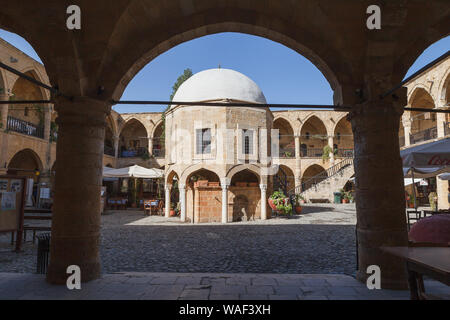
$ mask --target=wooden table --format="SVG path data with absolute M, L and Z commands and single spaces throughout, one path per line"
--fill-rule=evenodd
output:
M 425 300 L 429 298 L 425 293 L 425 289 L 423 283 L 423 275 L 426 275 L 447 285 L 450 286 L 450 247 L 381 247 L 382 251 L 389 253 L 405 260 L 408 276 L 409 286 L 412 300 Z

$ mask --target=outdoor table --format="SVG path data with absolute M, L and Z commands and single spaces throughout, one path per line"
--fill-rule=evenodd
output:
M 386 252 L 405 260 L 408 275 L 408 279 L 411 297 L 412 300 L 425 300 L 430 298 L 426 296 L 422 278 L 423 275 L 428 276 L 449 286 L 450 286 L 450 247 L 381 247 L 382 251 Z

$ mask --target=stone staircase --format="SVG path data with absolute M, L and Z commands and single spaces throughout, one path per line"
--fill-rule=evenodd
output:
M 334 202 L 334 197 L 333 193 L 338 191 L 343 188 L 348 181 L 354 174 L 353 158 L 348 158 L 341 161 L 327 170 L 309 179 L 288 193 L 291 197 L 295 194 L 300 194 L 309 202 Z

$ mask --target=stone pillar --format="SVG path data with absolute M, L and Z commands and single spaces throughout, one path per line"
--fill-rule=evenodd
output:
M 51 115 L 52 107 L 50 106 L 46 106 L 44 109 L 44 140 L 48 141 L 50 140 L 51 122 Z
M 221 222 L 225 224 L 228 223 L 228 190 L 230 183 L 229 179 L 225 178 L 222 178 L 221 180 L 222 194 L 222 217 Z
M 180 214 L 180 218 L 181 222 L 185 222 L 186 220 L 186 186 L 183 184 L 179 184 L 179 189 L 180 205 L 180 209 L 181 213 Z
M 404 123 L 404 131 L 405 143 L 405 147 L 411 145 L 411 141 L 410 137 L 411 131 L 411 121 L 409 120 L 408 122 Z
M 168 218 L 169 218 L 170 214 L 171 204 L 170 198 L 171 194 L 171 191 L 172 185 L 168 184 L 166 184 L 165 189 L 165 217 Z
M 437 175 L 436 180 L 436 190 L 438 198 L 438 209 L 449 209 L 450 205 L 448 197 L 449 193 L 449 183 L 447 180 L 443 180 L 438 177 Z
M 47 281 L 54 284 L 65 284 L 68 276 L 66 272 L 68 266 L 75 265 L 80 266 L 82 283 L 100 277 L 99 239 L 100 235 L 100 197 L 102 182 L 102 164 L 106 119 L 107 113 L 111 110 L 108 103 L 86 97 L 75 97 L 73 102 L 60 98 L 55 105 L 58 115 L 57 122 L 59 126 L 56 165 L 55 192 L 52 223 L 52 234 L 50 254 L 50 262 L 47 277 Z
M 296 159 L 299 159 L 301 157 L 300 150 L 300 144 L 301 146 L 300 140 L 300 136 L 295 136 L 295 155 Z
M 436 116 L 437 133 L 437 137 L 440 138 L 445 136 L 445 128 L 444 130 L 446 119 L 446 114 L 442 113 L 437 113 Z
M 330 157 L 330 161 L 331 165 L 333 165 L 335 161 L 334 160 L 334 137 L 332 136 L 328 136 L 328 144 L 332 151 L 331 151 L 329 155 Z
M 381 285 L 383 289 L 406 289 L 407 285 L 404 261 L 381 251 L 379 247 L 388 246 L 407 246 L 408 240 L 405 216 L 405 202 L 403 180 L 402 162 L 399 150 L 399 129 L 400 119 L 405 101 L 392 101 L 387 96 L 384 100 L 370 101 L 356 106 L 349 115 L 353 130 L 355 150 L 354 166 L 356 175 L 356 188 L 357 234 L 359 269 L 357 273 L 357 279 L 365 283 L 368 276 L 367 267 L 371 265 L 378 265 L 381 270 Z M 404 100 L 406 100 L 406 92 L 404 91 Z M 402 93 L 399 89 L 398 94 Z
M 261 220 L 267 220 L 267 184 L 260 184 L 261 198 Z
M 296 136 L 295 139 L 295 151 L 296 155 L 295 170 L 295 192 L 299 192 L 300 191 L 301 181 L 301 165 L 300 142 L 300 136 Z
M 7 129 L 7 121 L 9 105 L 7 104 L 1 104 L 0 107 L 0 114 L 1 120 L 0 125 L 0 129 L 5 130 Z M 0 94 L 0 101 L 9 101 L 9 95 L 5 94 Z
M 153 138 L 148 138 L 148 150 L 149 154 L 153 155 Z
M 115 136 L 113 137 L 114 149 L 114 155 L 116 159 L 119 158 L 119 138 L 120 140 L 119 136 Z

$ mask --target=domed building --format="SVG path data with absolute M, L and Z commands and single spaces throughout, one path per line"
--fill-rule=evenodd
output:
M 176 181 L 180 192 L 181 219 L 193 222 L 226 222 L 265 218 L 267 217 L 266 199 L 270 161 L 270 135 L 274 116 L 266 105 L 266 100 L 263 93 L 256 83 L 244 75 L 236 71 L 227 69 L 210 69 L 196 74 L 182 84 L 174 96 L 173 102 L 189 103 L 189 105 L 182 104 L 172 105 L 165 117 L 166 183 L 166 199 L 169 199 L 170 186 Z M 201 102 L 217 102 L 234 104 L 232 106 L 206 106 L 194 105 Z M 244 106 L 235 107 L 240 103 L 253 103 L 259 105 L 254 107 Z

